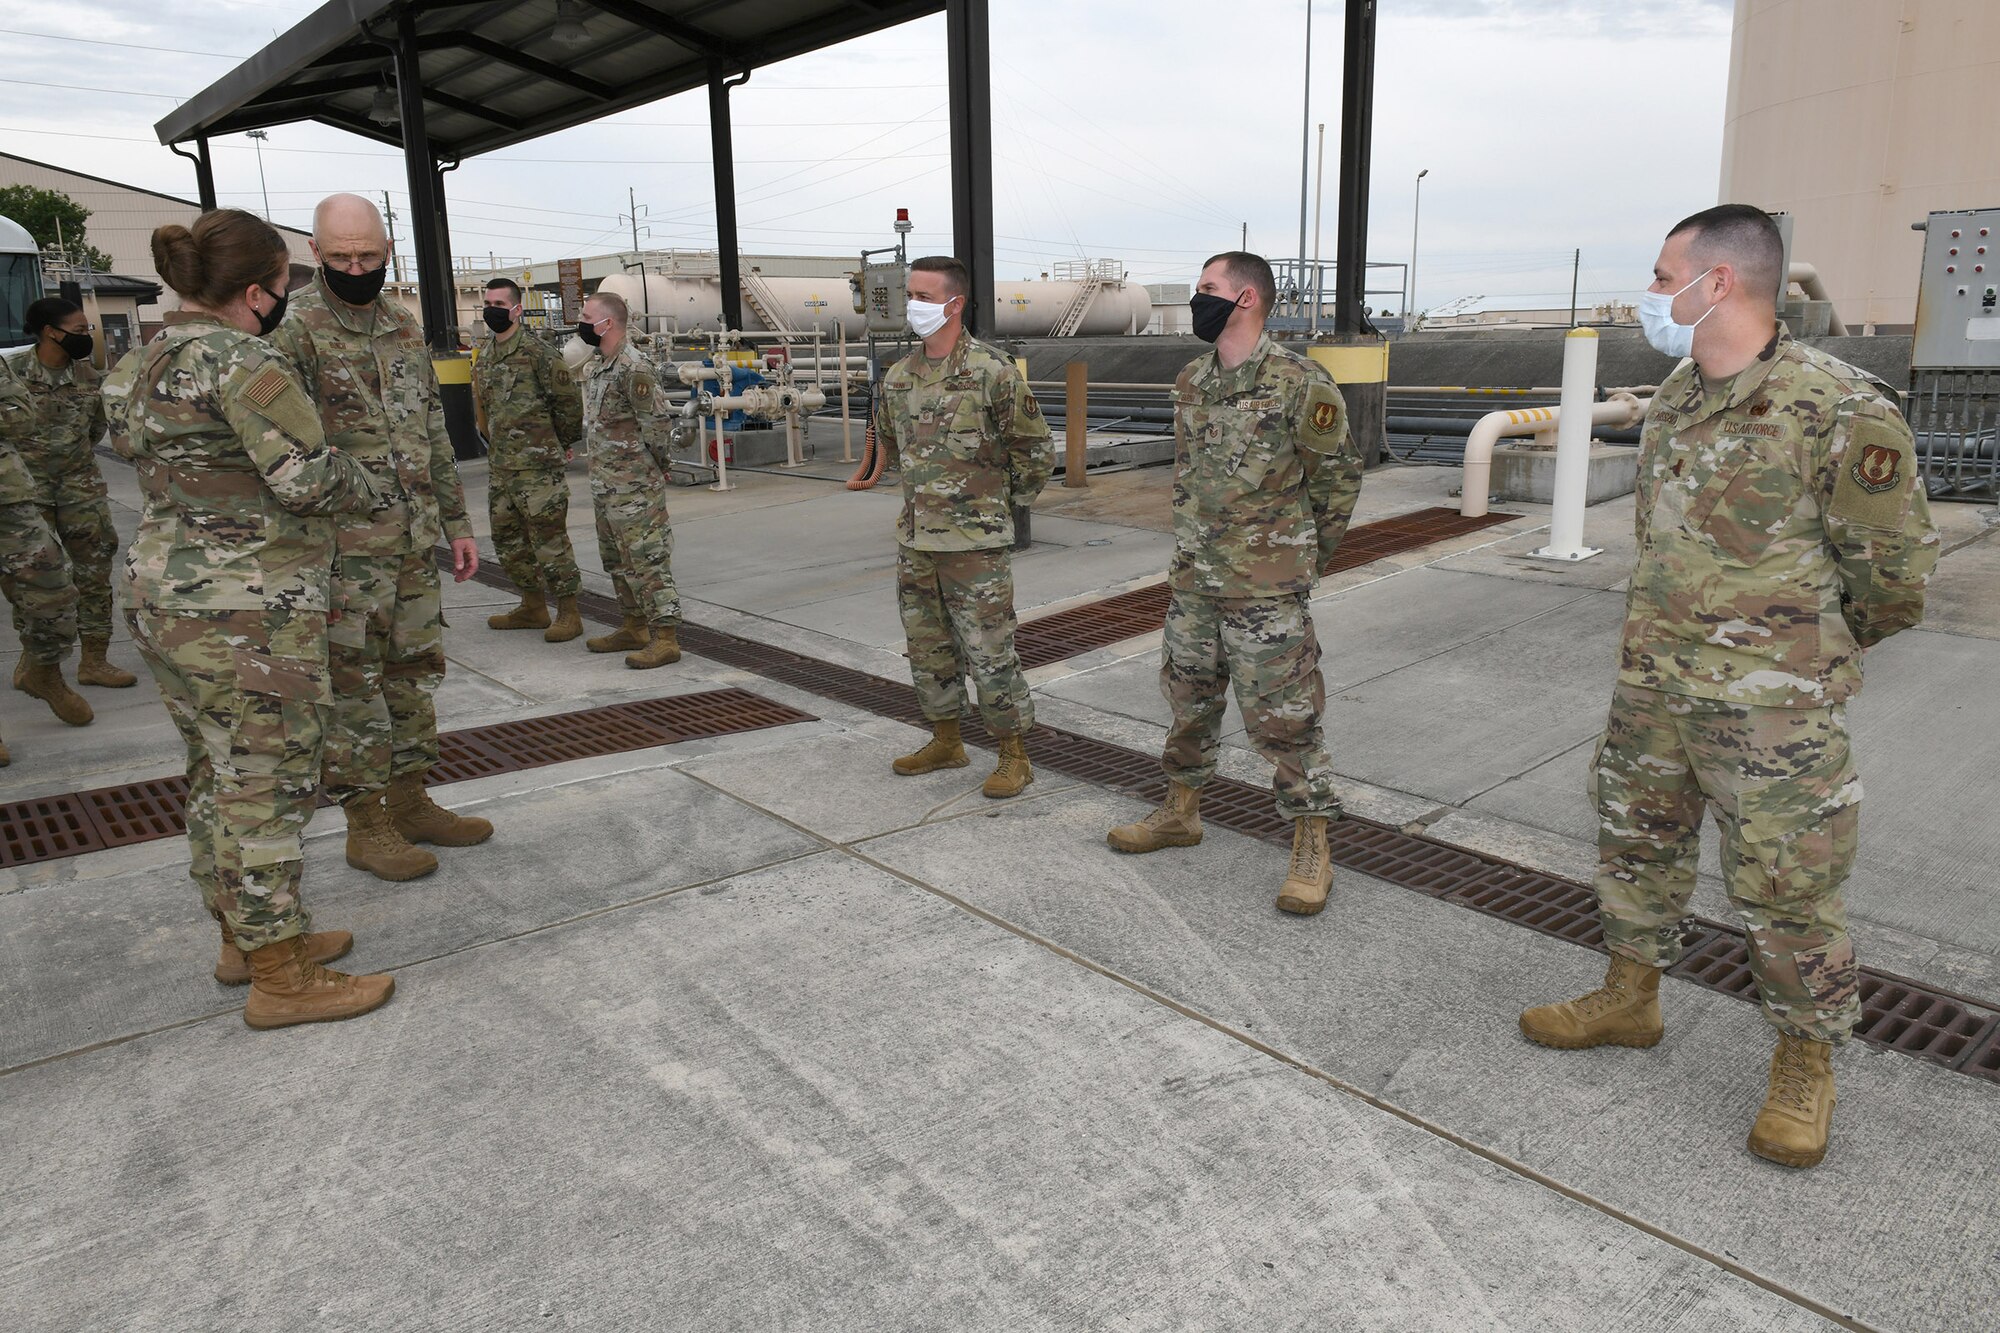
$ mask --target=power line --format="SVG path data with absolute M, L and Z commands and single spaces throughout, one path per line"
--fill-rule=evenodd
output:
M 161 48 L 153 46 L 29 31 L 0 28 L 0 33 L 17 36 L 143 51 L 150 53 L 180 54 L 224 59 L 239 60 L 248 59 L 243 55 L 172 48 Z
M 35 80 L 0 78 L 0 82 L 40 88 L 90 92 L 100 94 L 153 98 L 180 102 L 181 98 L 173 95 L 89 86 L 58 84 Z

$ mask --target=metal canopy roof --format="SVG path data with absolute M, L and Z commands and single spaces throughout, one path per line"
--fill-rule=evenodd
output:
M 567 11 L 584 22 L 589 40 L 570 48 L 552 40 L 559 0 L 413 0 L 430 153 L 442 161 L 463 160 L 707 84 L 714 72 L 737 74 L 944 10 L 946 0 L 568 0 Z M 400 0 L 332 0 L 155 125 L 163 145 L 311 119 L 400 148 L 400 123 L 378 124 L 368 116 L 379 87 L 395 91 L 393 46 Z

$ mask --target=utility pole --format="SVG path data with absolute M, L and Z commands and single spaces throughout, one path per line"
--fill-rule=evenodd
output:
M 1307 0 L 1304 51 L 1304 85 L 1302 95 L 1302 135 L 1299 246 L 1297 251 L 1300 274 L 1302 279 L 1306 250 L 1306 217 L 1311 143 L 1310 120 L 1310 94 L 1312 55 L 1312 0 Z
M 1241 237 L 1239 248 L 1241 250 L 1247 252 L 1247 221 L 1242 224 Z
M 399 284 L 402 280 L 400 257 L 397 253 L 395 226 L 397 216 L 390 199 L 389 191 L 384 190 L 382 194 L 383 214 L 387 228 L 393 280 Z
M 264 169 L 262 164 L 261 151 L 263 143 L 268 137 L 268 132 L 261 129 L 252 129 L 245 133 L 255 141 L 264 206 L 265 221 L 270 222 L 270 207 Z
M 1578 291 L 1578 279 L 1580 271 L 1580 248 L 1573 250 L 1572 292 L 1570 306 L 1570 328 L 1578 327 L 1576 318 Z
M 641 218 L 650 208 L 636 205 L 635 190 L 628 185 L 628 214 L 620 215 L 620 221 L 630 224 L 634 265 L 638 268 L 641 283 L 642 305 L 642 329 L 651 332 L 650 315 L 650 294 L 639 246 Z M 650 227 L 645 230 L 650 238 Z

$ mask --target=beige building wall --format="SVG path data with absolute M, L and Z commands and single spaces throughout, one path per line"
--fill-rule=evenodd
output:
M 141 319 L 150 324 L 157 321 L 166 310 L 178 308 L 179 300 L 153 267 L 149 238 L 156 227 L 173 221 L 189 226 L 202 212 L 197 202 L 138 188 L 37 161 L 0 152 L 0 186 L 23 185 L 63 192 L 91 212 L 85 228 L 89 243 L 112 258 L 116 274 L 160 284 L 164 291 L 159 304 L 140 307 Z M 314 265 L 307 233 L 280 226 L 296 264 Z
M 1793 259 L 1816 265 L 1841 316 L 1858 333 L 1865 324 L 1907 326 L 1913 322 L 1923 237 L 1910 228 L 1932 210 L 2000 206 L 2000 121 L 1993 94 L 2000 85 L 2000 0 L 1736 0 L 1721 169 L 1721 198 L 1794 215 Z

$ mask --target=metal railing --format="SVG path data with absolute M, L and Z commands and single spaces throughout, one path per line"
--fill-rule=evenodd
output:
M 1919 472 L 1931 498 L 1968 500 L 2000 498 L 2000 368 L 1913 368 L 1906 416 L 1915 438 Z

